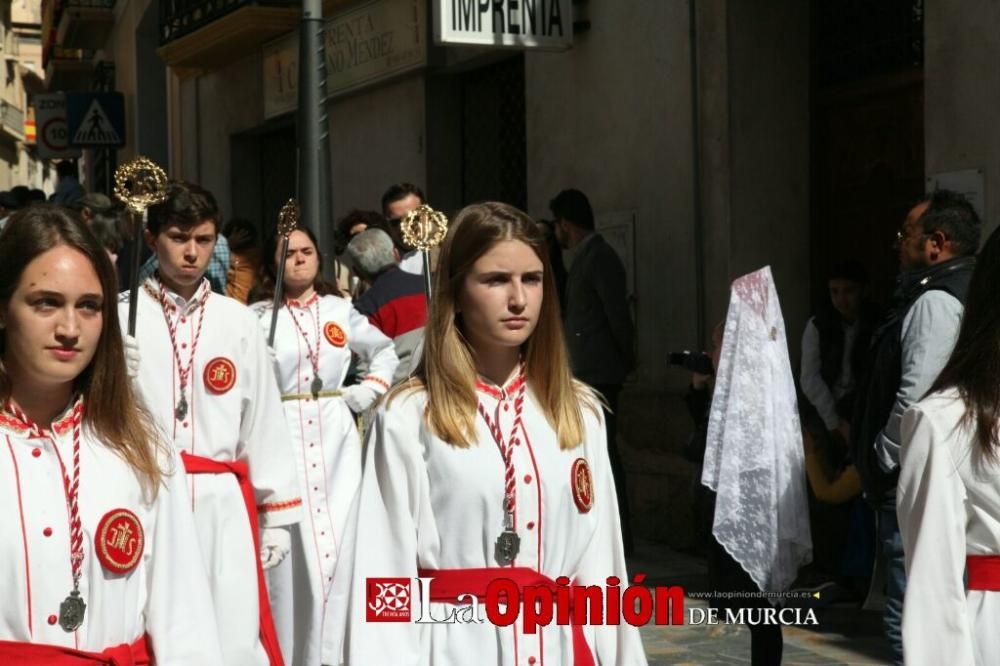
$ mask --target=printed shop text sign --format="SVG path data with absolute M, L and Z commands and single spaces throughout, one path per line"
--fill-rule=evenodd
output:
M 332 98 L 394 76 L 425 66 L 427 62 L 426 25 L 426 0 L 373 0 L 334 16 L 324 24 L 324 42 L 327 95 Z M 296 32 L 269 44 L 264 50 L 263 67 L 265 117 L 273 117 L 296 109 L 298 98 L 299 39 Z
M 572 43 L 572 0 L 434 0 L 434 32 L 436 44 L 514 47 L 529 49 L 549 49 L 556 50 L 569 48 Z

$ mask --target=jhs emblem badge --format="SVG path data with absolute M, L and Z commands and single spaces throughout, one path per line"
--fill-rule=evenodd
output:
M 366 578 L 367 608 L 366 614 L 368 622 L 409 622 L 411 617 L 411 596 L 410 579 L 404 578 Z
M 144 531 L 138 518 L 132 511 L 122 508 L 112 510 L 104 515 L 98 524 L 95 535 L 95 550 L 100 561 L 106 570 L 113 574 L 125 574 L 135 569 L 143 553 L 144 545 Z
M 347 340 L 346 334 L 340 326 L 333 322 L 327 322 L 324 327 L 324 334 L 328 342 L 335 347 L 342 347 L 346 344 Z
M 585 513 L 589 512 L 593 505 L 593 483 L 591 473 L 587 461 L 583 458 L 578 458 L 573 463 L 571 469 L 571 484 L 574 500 L 580 512 Z
M 210 392 L 217 394 L 223 394 L 232 389 L 236 382 L 237 375 L 235 366 L 232 361 L 224 357 L 218 357 L 208 362 L 204 371 L 203 380 L 206 387 Z

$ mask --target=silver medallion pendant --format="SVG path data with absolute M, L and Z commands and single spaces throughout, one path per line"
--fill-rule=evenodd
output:
M 79 591 L 74 589 L 66 599 L 60 604 L 59 617 L 59 624 L 66 632 L 72 632 L 78 629 L 82 625 L 86 609 L 86 605 L 80 595 Z
M 313 396 L 314 397 L 318 398 L 319 394 L 323 387 L 323 382 L 321 378 L 316 376 L 311 383 L 310 389 Z
M 188 405 L 186 399 L 186 397 L 182 395 L 179 402 L 177 404 L 175 410 L 175 418 L 179 421 L 183 421 L 186 417 L 188 410 Z
M 499 535 L 496 541 L 495 548 L 495 558 L 500 566 L 506 566 L 512 563 L 517 556 L 519 551 L 520 539 L 516 532 L 510 530 L 506 530 Z
M 513 511 L 508 508 L 504 512 L 504 530 L 498 537 L 495 544 L 495 558 L 500 566 L 506 566 L 512 563 L 519 553 L 520 538 L 514 530 L 514 518 Z

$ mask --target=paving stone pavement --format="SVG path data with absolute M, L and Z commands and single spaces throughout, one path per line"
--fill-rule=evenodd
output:
M 888 664 L 888 656 L 881 632 L 881 621 L 879 612 L 859 610 L 856 604 L 834 604 L 813 609 L 819 625 L 783 627 L 784 644 L 783 665 L 865 665 Z M 640 630 L 650 666 L 726 666 L 750 663 L 750 632 L 745 626 L 721 624 L 710 626 L 704 625 L 658 626 L 650 624 Z M 646 543 L 638 543 L 635 557 L 628 560 L 629 574 L 647 573 L 646 585 L 682 585 L 687 592 L 707 591 L 708 587 L 705 561 L 701 558 L 673 551 L 662 545 Z M 706 606 L 704 601 L 690 597 L 685 598 L 685 608 Z

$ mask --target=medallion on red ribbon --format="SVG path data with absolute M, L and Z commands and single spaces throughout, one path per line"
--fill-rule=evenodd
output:
M 236 382 L 237 376 L 236 368 L 233 362 L 227 358 L 223 357 L 217 357 L 208 362 L 204 371 L 203 380 L 206 387 L 210 392 L 217 394 L 223 394 L 232 389 Z
M 343 347 L 347 341 L 347 337 L 344 331 L 340 326 L 333 322 L 327 322 L 324 327 L 324 334 L 329 343 L 337 347 Z
M 587 461 L 583 458 L 578 458 L 573 463 L 571 467 L 571 483 L 574 500 L 580 512 L 585 513 L 589 512 L 593 505 L 593 483 L 591 473 Z
M 138 517 L 132 512 L 122 507 L 108 512 L 103 516 L 98 524 L 95 535 L 95 548 L 98 558 L 105 569 L 114 574 L 125 574 L 135 569 L 143 553 L 144 545 L 144 532 Z

